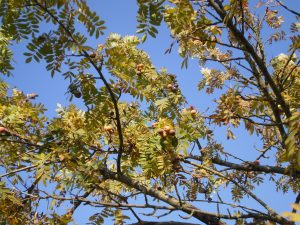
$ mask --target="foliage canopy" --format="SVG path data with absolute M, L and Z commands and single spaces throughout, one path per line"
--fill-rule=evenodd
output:
M 299 13 L 281 1 L 273 0 L 252 2 L 245 0 L 222 1 L 218 0 L 138 0 L 137 32 L 140 36 L 122 36 L 113 33 L 95 48 L 87 45 L 88 37 L 98 38 L 105 33 L 105 23 L 89 6 L 86 0 L 0 0 L 1 27 L 0 32 L 0 73 L 5 76 L 11 76 L 14 71 L 12 44 L 26 44 L 26 63 L 33 61 L 44 63 L 51 76 L 57 74 L 69 80 L 68 91 L 71 97 L 81 98 L 87 110 L 81 110 L 74 104 L 57 107 L 57 117 L 49 118 L 45 116 L 45 106 L 34 101 L 36 94 L 25 94 L 16 88 L 11 91 L 5 81 L 0 81 L 0 217 L 2 224 L 66 224 L 73 221 L 72 214 L 79 208 L 88 205 L 102 208 L 90 218 L 90 224 L 103 224 L 106 217 L 112 217 L 116 225 L 136 220 L 138 224 L 167 224 L 167 222 L 145 222 L 150 218 L 160 218 L 178 211 L 188 214 L 184 219 L 194 218 L 208 225 L 243 224 L 294 224 L 255 194 L 255 190 L 265 181 L 276 187 L 279 195 L 288 191 L 299 193 L 300 163 L 300 69 L 298 56 L 300 45 L 300 33 Z M 182 59 L 182 67 L 188 67 L 189 58 L 198 58 L 203 77 L 196 86 L 208 94 L 220 93 L 215 109 L 205 113 L 188 104 L 188 100 L 183 96 L 177 81 L 177 76 L 164 69 L 156 69 L 147 53 L 139 48 L 149 35 L 155 38 L 162 23 L 166 23 L 173 40 L 167 53 L 177 46 Z M 250 162 L 229 153 L 219 142 L 212 129 L 214 125 L 227 128 L 227 139 L 235 139 L 233 128 L 245 129 L 251 135 L 257 135 L 263 147 L 252 151 L 257 155 L 256 161 Z M 272 58 L 267 54 L 271 47 L 277 45 L 280 40 L 290 45 L 282 54 Z M 239 203 L 248 198 L 256 202 L 258 208 L 251 208 Z M 295 221 L 300 217 L 295 214 L 300 205 L 295 204 L 293 212 L 284 214 Z M 222 193 L 231 193 L 231 202 L 222 201 Z M 150 213 L 137 213 L 138 208 L 154 210 Z M 269 157 L 268 165 L 261 165 L 259 159 Z M 78 31 L 79 22 L 87 30 L 84 34 Z M 199 202 L 210 206 L 210 211 L 203 210 Z M 43 201 L 50 202 L 46 209 L 39 207 Z M 283 15 L 294 17 L 294 21 L 285 21 Z M 42 26 L 51 26 L 50 30 L 44 33 Z M 217 193 L 218 199 L 211 199 L 210 193 Z M 61 206 L 70 202 L 68 210 Z M 130 96 L 131 100 L 124 101 L 124 96 Z M 263 32 L 271 32 L 267 39 Z M 300 201 L 299 194 L 295 203 Z

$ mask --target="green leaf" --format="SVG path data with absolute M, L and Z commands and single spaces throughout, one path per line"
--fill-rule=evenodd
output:
M 30 63 L 32 61 L 32 57 L 30 57 L 25 60 L 26 63 Z

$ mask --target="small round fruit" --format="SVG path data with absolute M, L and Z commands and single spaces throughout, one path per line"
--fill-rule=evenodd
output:
M 197 114 L 197 112 L 194 108 L 192 111 L 191 109 L 191 115 L 193 116 Z
M 260 165 L 260 164 L 259 160 L 256 160 L 252 162 L 254 163 L 252 164 L 256 165 Z
M 136 66 L 139 68 L 143 68 L 144 66 L 145 65 L 141 63 Z
M 180 157 L 179 156 L 175 156 L 172 160 L 173 165 L 174 164 L 178 164 L 176 163 L 180 162 Z
M 194 110 L 194 106 L 190 106 L 189 109 L 190 110 Z
M 104 130 L 110 133 L 113 131 L 113 126 L 111 125 L 105 125 L 104 128 Z
M 95 58 L 96 57 L 96 53 L 94 52 L 89 55 L 91 59 L 92 58 Z
M 159 129 L 158 128 L 157 133 L 162 136 L 164 134 L 164 130 L 163 129 Z
M 165 126 L 164 129 L 165 132 L 168 133 L 170 132 L 171 128 L 170 126 Z
M 168 84 L 167 87 L 167 88 L 172 89 L 173 85 L 172 84 Z
M 8 131 L 7 130 L 5 127 L 0 127 L 0 133 L 4 133 Z
M 158 191 L 161 191 L 162 189 L 161 185 L 160 187 L 159 185 L 157 188 Z
M 74 96 L 77 98 L 81 98 L 82 95 L 80 91 L 77 90 L 73 92 Z
M 175 93 L 175 91 L 176 93 L 178 89 L 174 86 L 172 86 L 171 89 L 171 91 Z
M 173 129 L 169 131 L 169 134 L 173 136 L 176 134 L 175 129 L 174 131 Z

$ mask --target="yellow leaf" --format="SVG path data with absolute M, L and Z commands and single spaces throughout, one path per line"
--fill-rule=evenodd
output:
M 226 11 L 230 10 L 230 5 L 225 5 L 224 8 L 225 12 Z
M 282 214 L 282 215 L 290 219 L 291 221 L 296 222 L 300 222 L 300 214 L 297 213 L 285 212 L 283 213 Z M 291 204 L 292 208 L 298 211 L 300 210 L 300 205 L 298 204 Z
M 296 222 L 300 222 L 300 214 L 293 213 L 289 212 L 284 212 L 282 215 L 289 218 L 290 220 Z
M 292 208 L 298 211 L 300 211 L 300 205 L 298 204 L 293 203 L 292 205 L 291 203 Z

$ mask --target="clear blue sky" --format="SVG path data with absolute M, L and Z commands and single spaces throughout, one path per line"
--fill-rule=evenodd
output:
M 6 79 L 11 87 L 17 87 L 26 93 L 35 92 L 39 94 L 37 101 L 44 103 L 48 110 L 47 115 L 51 117 L 55 116 L 55 110 L 57 102 L 65 105 L 69 103 L 65 94 L 68 83 L 58 73 L 53 79 L 45 69 L 42 63 L 38 63 L 24 64 L 25 59 L 22 54 L 25 48 L 22 44 L 14 47 L 15 55 L 15 66 L 14 77 Z M 191 60 L 187 70 L 181 68 L 181 60 L 178 56 L 176 47 L 172 54 L 164 55 L 164 51 L 169 47 L 171 40 L 164 24 L 160 29 L 159 36 L 155 39 L 150 38 L 140 47 L 147 51 L 157 68 L 164 67 L 171 73 L 178 74 L 179 83 L 183 93 L 187 98 L 190 105 L 194 105 L 202 112 L 213 105 L 212 101 L 217 95 L 210 96 L 197 90 L 197 84 L 201 77 L 200 68 L 196 60 Z M 88 0 L 92 7 L 105 21 L 108 29 L 105 33 L 105 37 L 111 32 L 118 33 L 122 35 L 130 35 L 135 34 L 136 28 L 136 19 L 135 17 L 137 9 L 135 1 L 131 0 L 127 1 L 121 0 L 116 0 L 112 1 L 108 0 L 96 1 Z M 259 155 L 253 151 L 253 146 L 260 147 L 258 138 L 250 136 L 241 129 L 236 132 L 237 141 L 228 141 L 224 129 L 216 128 L 216 139 L 224 145 L 226 151 L 235 153 L 245 160 L 252 161 Z M 267 182 L 263 185 L 259 186 L 255 192 L 260 197 L 261 197 L 275 209 L 279 212 L 290 211 L 290 205 L 296 197 L 292 194 L 288 194 L 276 193 L 274 185 L 269 185 Z M 85 224 L 89 216 L 94 210 L 82 207 L 76 211 L 75 217 L 79 224 Z M 286 50 L 286 45 L 281 42 L 274 49 L 270 49 L 269 57 L 274 56 Z M 104 42 L 105 38 L 101 36 L 100 40 L 90 40 L 91 45 L 95 47 L 100 43 Z M 299 8 L 299 1 L 286 1 L 294 8 Z M 75 103 L 82 107 L 81 101 L 75 100 Z M 161 220 L 176 219 L 171 216 Z M 252 204 L 251 201 L 243 201 L 247 205 Z M 267 37 L 269 33 L 262 34 Z M 286 20 L 291 19 L 287 17 Z M 205 206 L 208 210 L 210 208 Z M 110 224 L 111 222 L 105 223 Z

